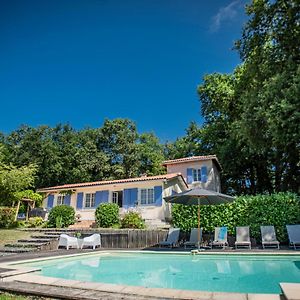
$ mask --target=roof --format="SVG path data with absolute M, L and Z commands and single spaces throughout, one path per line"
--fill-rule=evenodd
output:
M 175 164 L 192 162 L 197 161 L 214 160 L 219 169 L 221 170 L 221 166 L 216 155 L 207 155 L 205 156 L 194 156 L 182 158 L 170 160 L 164 161 L 163 164 L 165 166 Z
M 45 192 L 57 190 L 64 190 L 84 187 L 105 185 L 118 184 L 136 182 L 150 181 L 157 180 L 169 180 L 173 179 L 177 177 L 181 177 L 185 185 L 187 185 L 186 184 L 181 174 L 182 173 L 171 173 L 173 174 L 169 174 L 154 176 L 146 176 L 134 178 L 124 179 L 114 180 L 102 181 L 88 182 L 82 183 L 68 184 L 50 187 L 42 188 L 37 191 L 40 192 Z

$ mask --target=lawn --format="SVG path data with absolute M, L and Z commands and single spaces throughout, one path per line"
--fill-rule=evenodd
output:
M 35 296 L 24 296 L 12 294 L 6 293 L 1 293 L 1 290 L 0 292 L 0 300 L 45 300 L 50 298 L 47 298 Z
M 19 239 L 24 239 L 29 238 L 32 233 L 20 230 L 14 229 L 0 229 L 0 247 L 2 247 L 6 244 L 15 242 Z M 0 299 L 2 299 L 1 297 Z

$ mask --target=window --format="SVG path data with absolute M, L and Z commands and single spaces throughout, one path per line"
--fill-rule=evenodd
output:
M 141 204 L 144 205 L 151 204 L 155 203 L 154 196 L 154 190 L 153 188 L 151 189 L 141 189 Z
M 65 195 L 58 195 L 57 198 L 57 205 L 64 205 Z
M 89 193 L 85 194 L 85 203 L 84 207 L 87 208 L 94 208 L 95 206 L 95 193 Z
M 200 182 L 201 180 L 201 169 L 194 169 L 192 170 L 193 180 L 195 182 Z
M 118 192 L 113 192 L 112 195 L 112 202 L 116 204 L 118 204 Z

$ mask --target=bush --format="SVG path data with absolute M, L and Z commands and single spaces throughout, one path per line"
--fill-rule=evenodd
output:
M 16 213 L 16 209 L 11 207 L 0 207 L 0 228 L 10 228 L 16 226 L 15 217 Z
M 145 228 L 145 224 L 140 214 L 136 212 L 130 211 L 131 212 L 127 212 L 124 217 L 121 221 L 121 228 L 128 228 L 143 229 Z
M 250 226 L 250 232 L 251 236 L 261 241 L 260 228 L 261 225 L 274 225 L 276 230 L 277 237 L 280 242 L 287 242 L 286 224 L 295 224 L 300 223 L 300 201 L 296 194 L 289 193 L 280 193 L 271 195 L 243 196 L 237 198 L 233 203 L 211 206 L 201 206 L 200 213 L 200 225 L 205 232 L 212 232 L 216 226 L 227 226 L 229 233 L 234 235 L 236 226 Z M 184 231 L 188 232 L 192 228 L 197 227 L 198 222 L 197 211 L 197 206 L 173 205 L 172 212 L 173 223 L 175 227 L 179 227 Z
M 29 225 L 26 225 L 30 228 L 32 228 L 41 227 L 43 225 L 44 221 L 42 217 L 33 217 L 29 218 L 29 219 L 27 223 Z
M 60 205 L 52 208 L 49 214 L 48 219 L 48 227 L 57 228 L 57 227 L 61 228 L 65 228 L 75 223 L 75 211 L 73 207 L 66 205 Z
M 120 222 L 119 217 L 119 207 L 117 204 L 113 203 L 104 203 L 97 207 L 95 214 L 96 221 L 98 226 L 106 228 L 114 226 Z

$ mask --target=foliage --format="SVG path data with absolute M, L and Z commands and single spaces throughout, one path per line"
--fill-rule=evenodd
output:
M 252 236 L 259 240 L 261 239 L 260 234 L 260 225 L 274 225 L 276 229 L 278 241 L 287 241 L 285 224 L 296 224 L 300 222 L 300 200 L 295 194 L 289 193 L 277 193 L 279 194 L 250 196 L 242 196 L 238 198 L 233 202 L 228 204 L 205 206 L 201 206 L 200 211 L 200 222 L 201 226 L 205 232 L 212 232 L 216 226 L 227 226 L 230 234 L 235 234 L 235 228 L 238 226 L 250 226 L 251 237 Z M 187 232 L 191 229 L 198 226 L 198 221 L 197 206 L 173 205 L 172 214 L 174 226 L 178 227 Z
M 16 225 L 15 223 L 15 219 L 16 211 L 14 208 L 8 207 L 0 207 L 0 228 L 10 228 Z
M 130 211 L 128 212 L 127 212 L 121 221 L 121 228 L 129 228 L 140 229 L 144 229 L 145 227 L 145 223 L 142 218 L 140 214 L 138 212 Z
M 52 208 L 49 214 L 48 219 L 48 226 L 51 227 L 65 228 L 75 223 L 75 211 L 73 207 L 66 205 L 60 205 Z
M 32 217 L 27 220 L 29 221 L 19 221 L 18 224 L 19 227 L 34 228 L 40 227 L 44 227 L 44 222 L 43 218 L 39 217 Z
M 41 205 L 43 200 L 43 196 L 42 195 L 31 190 L 25 190 L 23 191 L 14 193 L 14 196 L 16 200 L 20 200 L 24 198 L 28 199 L 35 200 L 36 207 Z
M 120 223 L 119 216 L 119 207 L 117 204 L 113 203 L 102 203 L 102 204 L 98 206 L 95 212 L 95 216 L 97 224 L 99 227 L 108 228 Z

